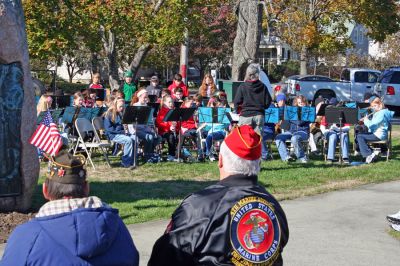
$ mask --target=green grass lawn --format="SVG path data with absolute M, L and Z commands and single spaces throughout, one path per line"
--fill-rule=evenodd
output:
M 393 229 L 389 229 L 388 232 L 388 234 L 392 236 L 394 238 L 398 240 L 400 240 L 400 232 Z
M 216 182 L 219 177 L 217 163 L 164 163 L 148 165 L 144 165 L 133 171 L 114 166 L 110 169 L 101 161 L 101 157 L 97 157 L 96 172 L 88 167 L 91 190 L 91 195 L 99 196 L 103 201 L 118 209 L 125 223 L 129 224 L 170 217 L 173 211 L 185 196 Z M 400 162 L 399 158 L 400 142 L 398 138 L 400 134 L 400 127 L 396 126 L 393 133 L 393 153 L 388 163 L 382 158 L 376 163 L 368 165 L 354 166 L 326 165 L 322 157 L 312 157 L 309 164 L 285 163 L 278 160 L 279 156 L 274 149 L 274 156 L 275 160 L 262 163 L 262 170 L 259 176 L 259 181 L 269 191 L 279 199 L 288 199 L 330 191 L 343 188 L 347 188 L 369 183 L 376 183 L 400 179 Z M 41 192 L 41 184 L 44 179 L 46 165 L 43 163 L 38 187 L 34 197 L 33 209 L 38 209 L 44 202 Z M 354 157 L 353 161 L 361 161 L 361 158 Z

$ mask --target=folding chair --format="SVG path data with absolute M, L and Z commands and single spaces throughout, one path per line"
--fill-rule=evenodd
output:
M 92 160 L 91 156 L 93 148 L 99 148 L 102 152 L 109 167 L 111 167 L 106 151 L 106 147 L 107 148 L 111 147 L 110 143 L 105 143 L 101 141 L 97 132 L 90 121 L 85 118 L 77 118 L 75 122 L 75 126 L 78 133 L 78 138 L 77 143 L 74 149 L 74 156 L 78 148 L 78 147 L 83 149 L 86 153 L 89 161 L 95 171 L 95 167 Z M 93 132 L 94 136 L 93 136 L 92 140 L 86 141 L 85 139 L 89 134 L 89 132 Z
M 386 140 L 374 141 L 368 141 L 368 143 L 374 151 L 377 150 L 381 152 L 382 149 L 381 148 L 382 145 L 386 145 L 387 149 L 386 157 L 386 161 L 388 161 L 391 153 L 392 151 L 392 136 L 391 138 L 392 132 L 392 127 L 391 122 L 388 127 L 388 136 Z

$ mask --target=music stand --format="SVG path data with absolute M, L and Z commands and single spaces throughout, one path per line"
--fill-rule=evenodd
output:
M 53 99 L 52 105 L 52 109 L 56 109 L 63 108 L 67 107 L 71 105 L 71 96 L 67 95 L 63 95 L 57 96 L 59 95 L 55 96 L 54 95 L 50 97 L 54 98 Z
M 267 123 L 274 123 L 274 124 L 279 122 L 279 108 L 273 107 L 271 107 L 265 110 L 265 118 L 264 122 Z
M 197 108 L 175 108 L 177 109 L 173 109 L 169 110 L 163 120 L 165 122 L 180 122 L 180 126 L 184 120 L 185 121 L 186 121 L 192 117 L 196 109 Z M 178 157 L 177 155 L 178 162 L 180 162 L 180 158 L 181 138 L 181 130 L 179 130 L 178 137 Z
M 340 164 L 342 164 L 343 160 L 342 155 L 342 149 L 341 145 L 342 131 L 343 124 L 357 124 L 358 122 L 358 111 L 356 108 L 340 107 L 335 107 L 331 106 L 327 108 L 326 107 L 325 112 L 326 122 L 330 124 L 339 124 L 339 148 L 340 152 L 339 159 Z
M 203 97 L 202 100 L 202 104 L 205 108 L 206 107 L 208 103 L 210 98 L 208 97 Z
M 148 106 L 127 106 L 125 109 L 122 119 L 122 124 L 133 124 L 134 126 L 135 132 L 135 136 L 134 151 L 133 155 L 134 161 L 132 166 L 137 167 L 136 152 L 137 154 L 137 144 L 138 140 L 137 133 L 137 126 L 138 124 L 142 124 L 147 125 L 150 118 L 152 108 Z
M 325 116 L 325 111 L 327 106 L 329 106 L 329 104 L 321 104 L 321 105 L 318 111 L 317 116 Z
M 105 95 L 105 89 L 92 89 L 96 94 L 96 101 L 104 101 Z
M 356 102 L 356 107 L 358 108 L 362 108 L 360 109 L 364 108 L 368 108 L 370 105 L 370 103 L 358 102 L 357 104 Z
M 175 101 L 174 104 L 174 108 L 180 108 L 183 103 L 183 101 Z
M 315 107 L 306 106 L 304 107 L 299 108 L 301 112 L 301 115 L 299 116 L 301 121 L 315 122 L 316 115 L 316 111 Z
M 149 102 L 148 104 L 147 102 L 147 106 L 148 106 L 154 109 L 153 116 L 156 117 L 160 107 L 160 103 L 153 102 Z
M 295 121 L 299 120 L 299 108 L 295 106 L 285 106 L 284 113 L 284 120 L 290 120 Z
M 155 103 L 156 102 L 158 98 L 157 95 L 148 95 L 148 96 L 150 103 Z

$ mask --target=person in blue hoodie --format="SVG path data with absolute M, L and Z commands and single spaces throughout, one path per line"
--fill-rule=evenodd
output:
M 70 155 L 66 150 L 62 150 L 57 156 L 50 161 L 48 176 L 43 184 L 43 195 L 49 201 L 41 207 L 34 219 L 17 227 L 9 237 L 2 260 L 0 262 L 0 266 L 13 265 L 11 266 L 27 265 L 101 265 L 129 265 L 138 266 L 139 256 L 129 232 L 118 214 L 118 210 L 111 208 L 97 197 L 89 196 L 89 186 L 86 180 L 86 172 L 83 166 L 85 158 Z
M 284 132 L 276 136 L 275 141 L 279 153 L 282 161 L 288 162 L 294 160 L 288 153 L 286 145 L 286 141 L 290 139 L 293 146 L 295 154 L 300 163 L 308 163 L 308 159 L 305 153 L 301 143 L 303 141 L 307 141 L 309 138 L 310 126 L 310 122 L 306 121 L 296 120 L 287 121 L 290 125 L 289 131 Z M 303 95 L 299 95 L 294 98 L 293 102 L 293 106 L 303 107 L 307 105 L 307 101 Z
M 357 141 L 359 146 L 360 152 L 363 157 L 368 164 L 374 162 L 376 159 L 377 153 L 373 152 L 371 148 L 368 145 L 368 141 L 377 141 L 386 140 L 388 137 L 388 130 L 390 125 L 390 121 L 395 113 L 386 109 L 382 101 L 379 97 L 373 96 L 369 99 L 370 103 L 370 106 L 373 110 L 372 119 L 370 115 L 366 115 L 362 120 L 364 125 L 368 127 L 368 133 L 363 133 L 357 134 Z

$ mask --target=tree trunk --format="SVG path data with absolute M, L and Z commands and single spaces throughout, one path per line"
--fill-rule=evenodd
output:
M 108 73 L 109 83 L 111 91 L 115 89 L 119 89 L 119 81 L 118 68 L 116 47 L 116 41 L 115 34 L 110 30 L 107 31 L 107 35 L 106 36 L 105 30 L 103 26 L 101 26 L 101 30 L 100 31 L 102 35 L 103 45 L 105 51 L 107 56 L 108 69 Z
M 92 52 L 91 55 L 91 69 L 92 73 L 100 72 L 99 71 L 99 66 L 98 68 L 99 62 L 98 64 L 99 59 L 98 61 L 98 56 L 96 52 Z
M 307 73 L 307 49 L 305 45 L 303 45 L 300 54 L 300 75 L 306 75 Z
M 233 50 L 232 80 L 244 80 L 245 71 L 249 63 L 254 62 L 256 58 L 259 46 L 262 29 L 261 21 L 262 23 L 262 5 L 257 1 L 243 1 L 239 3 L 237 10 L 238 16 L 238 20 L 236 36 L 234 41 Z
M 151 49 L 152 48 L 150 44 L 144 44 L 140 46 L 135 55 L 131 63 L 130 64 L 130 68 L 133 73 L 134 78 L 135 77 L 140 66 L 147 54 Z

